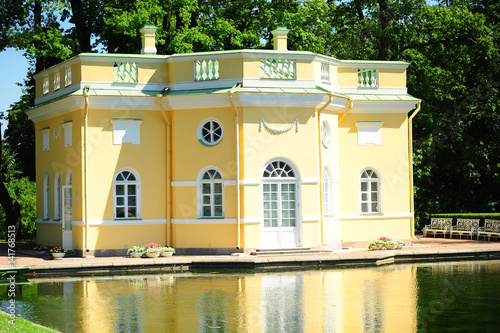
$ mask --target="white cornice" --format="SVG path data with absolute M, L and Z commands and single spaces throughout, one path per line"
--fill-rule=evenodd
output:
M 402 219 L 411 218 L 413 214 L 409 213 L 403 213 L 405 212 L 401 213 L 369 214 L 364 215 L 358 214 L 344 214 L 339 216 L 335 216 L 335 218 L 339 218 L 342 220 L 370 220 L 391 219 Z
M 387 87 L 369 88 L 353 87 L 339 86 L 337 92 L 349 95 L 351 94 L 366 95 L 407 95 L 407 87 Z
M 171 219 L 171 223 L 174 224 L 235 224 L 237 219 L 233 218 L 219 218 L 221 219 L 216 218 L 212 219 L 213 218 L 205 218 L 201 219 L 193 218 L 191 219 Z

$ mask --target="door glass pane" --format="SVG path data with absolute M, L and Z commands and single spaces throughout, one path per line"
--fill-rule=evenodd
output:
M 205 194 L 209 194 L 210 192 L 210 184 L 202 184 L 202 193 Z
M 124 197 L 117 197 L 116 200 L 117 200 L 116 203 L 117 205 L 122 206 L 124 205 Z
M 222 206 L 216 206 L 215 209 L 215 216 L 222 216 Z
M 128 199 L 128 204 L 129 208 L 131 206 L 136 206 L 136 197 L 134 196 L 129 196 Z
M 208 206 L 204 206 L 203 209 L 203 216 L 209 217 L 210 215 L 211 217 L 211 208 Z
M 372 206 L 372 212 L 376 212 L 378 211 L 378 207 L 377 203 L 372 203 L 371 208 Z
M 119 195 L 124 195 L 124 185 L 116 185 L 116 194 Z
M 220 183 L 214 183 L 214 193 L 222 193 L 222 184 Z
M 129 207 L 128 210 L 128 215 L 129 219 L 131 217 L 135 217 L 137 216 L 136 212 L 136 208 L 134 207 Z
M 131 195 L 135 195 L 136 193 L 136 186 L 134 185 L 128 185 L 128 194 Z
M 367 191 L 368 189 L 367 183 L 365 182 L 361 182 L 361 191 Z

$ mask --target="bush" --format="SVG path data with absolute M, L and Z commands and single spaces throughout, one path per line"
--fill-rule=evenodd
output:
M 8 183 L 6 183 L 6 187 L 11 197 L 19 202 L 21 209 L 21 240 L 34 240 L 36 237 L 36 227 L 35 223 L 36 215 L 36 187 L 35 182 L 30 181 L 27 177 L 19 179 L 15 179 Z M 0 206 L 0 222 L 2 230 L 6 231 L 6 216 L 3 207 Z

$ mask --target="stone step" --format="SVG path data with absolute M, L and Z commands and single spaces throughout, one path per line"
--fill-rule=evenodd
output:
M 250 253 L 250 255 L 257 256 L 280 256 L 299 255 L 303 255 L 326 254 L 330 254 L 333 252 L 330 250 L 324 250 L 305 248 L 291 248 L 289 249 L 258 249 L 255 251 Z

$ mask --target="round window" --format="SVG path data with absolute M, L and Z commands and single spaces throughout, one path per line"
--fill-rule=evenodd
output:
M 213 146 L 217 144 L 222 140 L 223 134 L 223 129 L 221 124 L 216 120 L 212 119 L 208 119 L 201 122 L 198 128 L 197 132 L 199 141 L 203 144 L 209 146 Z
M 331 143 L 331 138 L 330 129 L 329 125 L 327 121 L 323 121 L 321 125 L 321 139 L 323 144 L 325 148 L 328 148 Z

